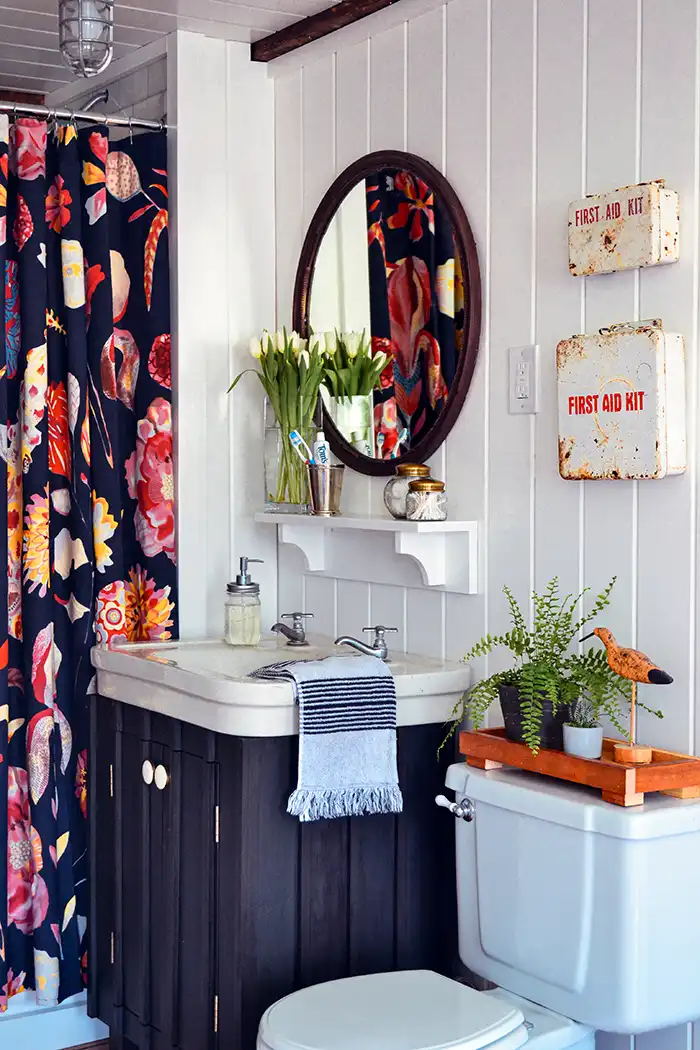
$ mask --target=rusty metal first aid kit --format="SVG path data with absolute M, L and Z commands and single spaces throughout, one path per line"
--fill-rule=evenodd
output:
M 569 270 L 575 276 L 609 273 L 620 270 L 676 262 L 679 257 L 679 198 L 677 192 L 665 189 L 663 179 L 651 182 L 624 187 L 608 193 L 589 196 L 570 204 L 568 225 L 569 237 Z
M 658 479 L 668 475 L 682 473 L 686 467 L 685 375 L 684 339 L 682 335 L 664 332 L 661 320 L 613 325 L 594 334 L 577 335 L 558 343 L 557 350 L 559 444 L 559 470 L 562 478 L 576 480 L 617 479 Z

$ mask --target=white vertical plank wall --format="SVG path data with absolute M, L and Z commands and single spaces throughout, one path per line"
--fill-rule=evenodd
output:
M 526 603 L 531 589 L 557 573 L 567 591 L 580 586 L 601 587 L 614 575 L 618 576 L 609 623 L 623 641 L 640 645 L 676 677 L 673 685 L 653 695 L 666 712 L 653 734 L 667 746 L 691 750 L 700 746 L 697 707 L 697 448 L 700 405 L 697 370 L 700 137 L 698 42 L 698 0 L 615 0 L 408 0 L 271 65 L 276 97 L 277 288 L 278 322 L 289 321 L 292 280 L 301 239 L 315 207 L 335 174 L 369 149 L 398 148 L 421 154 L 445 172 L 464 204 L 477 240 L 484 288 L 484 321 L 479 363 L 461 418 L 432 467 L 444 473 L 454 514 L 482 523 L 479 595 L 469 596 L 305 577 L 299 552 L 279 549 L 280 600 L 304 600 L 324 630 L 357 631 L 368 622 L 388 622 L 400 629 L 399 646 L 436 656 L 459 657 L 484 630 L 497 631 L 506 622 L 501 587 L 507 582 Z M 554 349 L 559 338 L 619 321 L 654 316 L 686 336 L 690 461 L 687 474 L 658 483 L 564 483 L 557 472 Z M 670 267 L 575 280 L 567 272 L 566 206 L 578 196 L 660 176 L 681 193 L 682 230 L 681 263 Z M 533 341 L 541 346 L 541 411 L 536 417 L 514 418 L 507 413 L 507 347 Z M 599 1036 L 599 1050 L 685 1050 L 693 1045 L 692 1025 L 637 1037 Z M 355 478 L 346 492 L 357 511 L 380 506 L 382 481 Z M 358 559 L 368 537 L 358 538 Z
M 253 523 L 262 468 L 260 404 L 253 378 L 247 375 L 231 397 L 226 392 L 232 378 L 249 363 L 248 344 L 250 334 L 268 324 L 274 308 L 274 287 L 269 277 L 275 270 L 273 171 L 256 172 L 261 141 L 273 142 L 275 92 L 263 70 L 250 62 L 246 45 L 179 31 L 168 38 L 168 114 L 175 128 L 169 132 L 168 146 L 172 188 L 173 245 L 171 289 L 174 349 L 180 637 L 217 636 L 221 631 L 225 587 L 241 554 L 262 558 L 266 564 L 257 566 L 265 617 L 274 615 L 277 604 L 277 549 L 270 530 Z M 201 158 L 216 155 L 217 162 L 203 163 Z

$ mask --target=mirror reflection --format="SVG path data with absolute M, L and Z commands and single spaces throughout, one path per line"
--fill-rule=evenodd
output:
M 463 280 L 452 220 L 431 186 L 410 171 L 399 167 L 377 171 L 354 185 L 340 203 L 323 237 L 314 268 L 309 307 L 309 326 L 314 333 L 324 332 L 327 348 L 334 351 L 321 392 L 328 414 L 346 440 L 364 455 L 381 459 L 395 459 L 415 447 L 438 422 L 450 398 L 464 345 L 465 317 Z

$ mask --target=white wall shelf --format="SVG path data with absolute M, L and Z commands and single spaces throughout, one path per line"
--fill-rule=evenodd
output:
M 259 511 L 254 517 L 257 523 L 278 525 L 279 542 L 296 546 L 303 552 L 309 572 L 332 577 L 370 582 L 411 585 L 412 580 L 406 578 L 402 555 L 413 560 L 420 570 L 420 579 L 414 583 L 461 593 L 477 593 L 478 572 L 477 525 L 474 521 L 416 522 L 379 516 L 344 515 L 333 517 Z M 393 550 L 384 538 L 393 536 Z

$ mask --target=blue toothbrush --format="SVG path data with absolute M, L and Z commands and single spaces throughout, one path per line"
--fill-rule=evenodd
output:
M 315 465 L 315 460 L 309 447 L 298 431 L 295 429 L 289 433 L 289 439 L 292 445 L 302 460 L 309 465 Z

